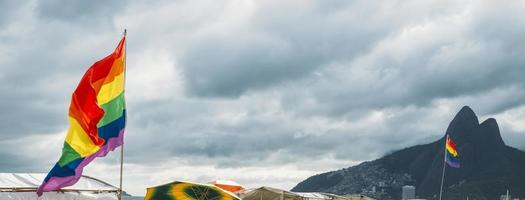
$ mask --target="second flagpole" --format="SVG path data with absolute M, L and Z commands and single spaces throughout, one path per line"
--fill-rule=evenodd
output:
M 439 200 L 442 200 L 443 187 L 445 174 L 446 164 L 446 147 L 448 136 L 448 134 L 446 134 L 445 137 L 444 142 L 445 140 L 444 146 L 445 144 L 444 149 L 444 153 L 443 166 L 441 182 L 439 198 Z

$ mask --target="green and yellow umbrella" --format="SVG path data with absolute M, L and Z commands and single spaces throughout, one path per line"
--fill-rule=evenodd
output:
M 175 181 L 175 182 L 170 183 L 154 187 L 147 188 L 147 192 L 145 200 L 240 200 L 240 198 L 233 194 L 229 192 L 215 186 L 214 185 Z

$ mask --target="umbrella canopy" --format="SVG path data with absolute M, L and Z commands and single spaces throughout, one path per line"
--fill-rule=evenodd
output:
M 229 192 L 215 186 L 214 185 L 175 181 L 175 182 L 170 183 L 154 187 L 147 188 L 147 192 L 145 200 L 240 200 L 240 198 L 233 194 Z
M 231 192 L 237 192 L 245 189 L 239 184 L 235 182 L 226 180 L 217 180 L 209 183 L 212 184 L 218 187 Z

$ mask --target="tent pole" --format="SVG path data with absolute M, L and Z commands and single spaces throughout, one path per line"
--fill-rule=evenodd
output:
M 122 141 L 121 149 L 120 154 L 120 169 L 119 186 L 119 190 L 118 199 L 121 200 L 122 200 L 122 193 L 123 172 L 123 166 L 124 148 L 124 141 Z M 127 53 L 127 41 L 126 39 L 124 46 L 124 63 L 125 69 L 124 73 L 126 73 L 127 69 L 126 71 L 127 65 L 126 67 Z M 124 29 L 124 33 L 123 34 L 125 38 L 127 35 L 127 29 Z

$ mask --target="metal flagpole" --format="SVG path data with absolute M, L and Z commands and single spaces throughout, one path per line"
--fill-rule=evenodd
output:
M 442 176 L 440 189 L 440 193 L 439 200 L 442 200 L 443 186 L 445 174 L 446 164 L 446 145 L 448 137 L 448 135 L 447 133 L 445 138 L 444 155 L 443 165 Z
M 122 200 L 122 193 L 123 189 L 122 191 L 123 174 L 123 164 L 124 148 L 124 144 L 123 142 L 121 146 L 120 157 L 120 172 L 119 189 L 119 200 Z
M 124 149 L 124 141 L 123 141 L 121 146 L 120 157 L 120 169 L 119 188 L 119 194 L 118 199 L 121 200 L 122 200 L 122 193 L 123 171 L 123 167 Z M 126 59 L 127 61 L 127 40 L 126 38 L 124 45 L 124 74 L 127 70 Z M 124 29 L 124 33 L 123 34 L 125 38 L 127 35 L 127 29 Z M 125 83 L 126 73 L 125 75 L 124 81 L 124 85 Z M 124 140 L 124 136 L 122 139 Z

